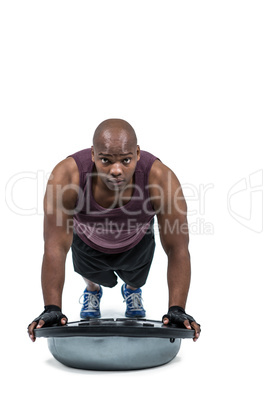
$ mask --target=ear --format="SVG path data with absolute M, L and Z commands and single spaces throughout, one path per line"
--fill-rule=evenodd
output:
M 95 162 L 94 153 L 94 148 L 95 147 L 91 146 L 91 151 L 92 161 Z
M 140 159 L 140 147 L 141 146 L 137 145 L 137 161 L 141 160 Z

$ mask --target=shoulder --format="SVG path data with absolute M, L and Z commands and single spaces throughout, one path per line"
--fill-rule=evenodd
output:
M 149 178 L 149 184 L 152 185 L 161 185 L 164 187 L 168 182 L 168 180 L 178 180 L 174 172 L 167 166 L 157 159 L 153 163 L 150 171 Z
M 187 208 L 181 185 L 177 177 L 173 171 L 167 166 L 158 160 L 153 163 L 149 178 L 149 191 L 152 203 L 154 208 L 157 212 L 158 217 L 162 216 L 166 213 L 169 213 L 171 217 L 178 216 L 178 212 L 182 212 L 183 217 L 186 215 Z
M 58 184 L 79 184 L 79 172 L 78 167 L 75 161 L 72 157 L 67 157 L 67 158 L 59 162 L 54 168 L 49 179 Z

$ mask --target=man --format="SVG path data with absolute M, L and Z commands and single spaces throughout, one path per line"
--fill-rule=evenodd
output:
M 67 317 L 61 313 L 62 295 L 65 272 L 65 262 L 68 251 L 72 247 L 74 268 L 84 279 L 87 285 L 83 295 L 83 304 L 80 315 L 84 319 L 101 316 L 100 304 L 104 286 L 112 287 L 116 285 L 118 275 L 124 282 L 121 290 L 126 306 L 126 317 L 145 317 L 145 310 L 142 303 L 141 288 L 146 282 L 153 257 L 155 245 L 153 231 L 153 219 L 156 214 L 162 245 L 168 259 L 169 311 L 163 318 L 163 324 L 173 324 L 195 330 L 194 341 L 198 339 L 200 332 L 200 325 L 184 311 L 190 283 L 190 258 L 188 247 L 187 208 L 180 184 L 174 173 L 157 158 L 150 153 L 140 150 L 134 130 L 130 124 L 120 119 L 109 119 L 101 123 L 95 131 L 92 148 L 75 153 L 58 164 L 54 169 L 48 183 L 44 201 L 44 235 L 45 247 L 42 268 L 42 285 L 45 307 L 45 311 L 28 326 L 30 339 L 35 340 L 34 329 L 53 324 L 66 325 Z

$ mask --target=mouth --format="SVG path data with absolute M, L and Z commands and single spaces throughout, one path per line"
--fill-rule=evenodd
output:
M 107 182 L 114 186 L 119 186 L 123 184 L 124 182 L 124 180 L 122 179 L 108 179 Z

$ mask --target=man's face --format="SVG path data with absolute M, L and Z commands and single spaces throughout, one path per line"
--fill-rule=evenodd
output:
M 125 131 L 109 130 L 110 131 L 105 131 L 97 143 L 92 148 L 92 159 L 95 164 L 97 172 L 102 183 L 109 189 L 113 191 L 122 191 L 128 184 L 132 183 L 132 179 L 134 174 L 137 162 L 140 158 L 140 149 L 129 137 Z

